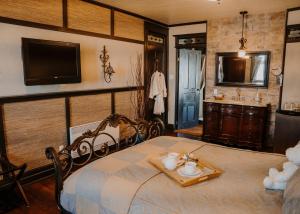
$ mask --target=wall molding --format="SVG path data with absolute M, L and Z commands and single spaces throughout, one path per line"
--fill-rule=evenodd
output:
M 4 118 L 3 106 L 4 105 L 0 104 L 0 153 L 1 151 L 0 155 L 6 155 L 5 139 L 4 126 L 4 120 L 3 116 Z
M 144 89 L 144 87 L 130 86 L 132 87 L 107 88 L 101 89 L 86 90 L 74 91 L 55 92 L 51 93 L 44 93 L 25 95 L 10 96 L 4 97 L 0 97 L 0 104 L 9 103 L 19 102 L 23 102 L 37 100 L 50 99 L 59 98 L 63 98 L 67 96 L 80 96 L 91 95 L 109 93 L 117 92 L 132 91 L 140 89 Z
M 146 17 L 129 11 L 116 7 L 103 3 L 93 0 L 82 0 L 82 1 L 96 5 L 113 10 L 124 13 L 128 15 L 134 16 L 134 17 L 142 19 L 145 21 L 152 22 L 152 23 L 160 25 L 164 27 L 168 27 L 168 25 L 162 22 Z
M 70 101 L 70 97 L 65 97 L 65 118 L 66 126 L 67 142 L 69 146 L 71 142 L 70 137 L 70 133 L 69 129 L 71 126 L 71 112 Z
M 68 11 L 67 6 L 68 8 L 68 4 L 67 0 L 62 0 L 62 9 L 63 15 L 62 13 L 63 21 L 63 27 L 66 28 L 68 27 Z
M 189 25 L 203 24 L 207 24 L 207 20 L 203 20 L 205 21 L 199 21 L 189 22 L 174 24 L 168 25 L 168 27 L 175 27 Z
M 10 24 L 36 28 L 49 30 L 62 32 L 76 34 L 94 37 L 109 39 L 120 41 L 128 42 L 131 43 L 144 44 L 144 41 L 137 40 L 126 38 L 114 36 L 103 34 L 85 31 L 74 29 L 64 27 L 60 27 L 56 26 L 43 24 L 27 21 L 19 20 L 0 16 L 0 22 Z
M 293 11 L 300 10 L 300 5 L 299 7 L 291 8 L 287 9 L 287 12 Z

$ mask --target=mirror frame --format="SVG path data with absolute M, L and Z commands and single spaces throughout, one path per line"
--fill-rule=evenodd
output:
M 237 56 L 238 53 L 236 52 L 218 52 L 216 53 L 215 62 L 215 86 L 219 86 L 238 87 L 244 87 L 263 88 L 268 88 L 269 82 L 269 76 L 271 52 L 269 51 L 257 51 L 253 52 L 247 52 L 247 55 L 255 55 L 262 54 L 267 55 L 267 65 L 265 69 L 265 78 L 264 85 L 257 85 L 250 83 L 219 83 L 218 80 L 218 64 L 219 60 L 218 60 L 220 56 Z

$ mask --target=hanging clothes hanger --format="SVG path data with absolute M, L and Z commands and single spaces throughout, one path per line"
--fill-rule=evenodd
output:
M 154 58 L 155 60 L 154 64 L 155 62 L 154 67 L 155 73 L 156 71 L 159 72 L 161 75 L 161 73 L 158 68 L 158 66 L 159 60 L 157 56 L 157 53 L 156 50 L 154 56 L 155 54 Z

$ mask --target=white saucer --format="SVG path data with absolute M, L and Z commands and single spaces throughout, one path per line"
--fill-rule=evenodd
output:
M 197 177 L 201 175 L 202 173 L 203 175 L 203 171 L 198 168 L 195 170 L 195 172 L 191 174 L 187 174 L 184 169 L 184 166 L 180 167 L 177 169 L 177 172 L 180 176 L 185 177 Z

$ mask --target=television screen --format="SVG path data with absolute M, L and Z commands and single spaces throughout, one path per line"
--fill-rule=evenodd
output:
M 80 54 L 80 44 L 74 43 L 53 41 L 43 40 L 34 39 L 22 38 L 22 50 L 24 73 L 24 80 L 26 85 L 36 85 L 51 84 L 72 83 L 81 82 Z

